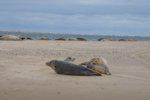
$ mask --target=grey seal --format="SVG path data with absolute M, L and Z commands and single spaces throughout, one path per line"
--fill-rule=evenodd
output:
M 66 61 L 53 60 L 49 62 L 46 62 L 46 65 L 50 66 L 57 74 L 71 75 L 84 76 L 101 76 L 101 74 L 100 73 L 96 73 L 94 70 L 84 67 L 81 65 L 77 65 L 70 62 Z

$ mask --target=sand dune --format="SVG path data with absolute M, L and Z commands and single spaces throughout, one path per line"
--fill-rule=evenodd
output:
M 150 98 L 150 42 L 99 42 L 85 41 L 81 42 L 77 41 L 0 41 L 0 100 L 60 100 L 81 100 L 79 99 L 91 100 L 149 100 Z M 49 61 L 53 59 L 58 59 L 62 60 L 69 56 L 76 57 L 76 63 L 80 63 L 88 60 L 95 57 L 103 57 L 107 60 L 112 76 L 106 76 L 98 77 L 92 76 L 88 77 L 82 76 L 74 76 L 60 75 L 56 74 L 52 69 L 45 65 L 45 62 Z

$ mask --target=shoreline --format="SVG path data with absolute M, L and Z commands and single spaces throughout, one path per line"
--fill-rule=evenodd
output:
M 94 41 L 150 41 L 150 37 L 149 36 L 145 37 L 137 36 L 113 36 L 109 35 L 111 36 L 107 35 L 81 35 L 65 34 L 44 34 L 38 33 L 40 34 L 24 33 L 15 33 L 12 32 L 8 33 L 7 34 L 5 33 L 1 34 L 3 33 L 0 33 L 0 38 L 2 38 L 2 36 L 9 36 L 7 35 L 15 36 L 21 39 L 22 40 L 58 40 L 56 39 L 61 40 L 61 39 L 63 40 L 72 41 L 77 40 L 77 41 L 81 39 L 81 40 Z

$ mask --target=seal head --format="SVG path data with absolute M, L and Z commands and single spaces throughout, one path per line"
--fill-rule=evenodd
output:
M 53 60 L 49 62 L 46 62 L 46 65 L 51 67 L 51 68 L 55 70 L 56 68 L 55 64 L 56 66 L 55 62 L 56 64 L 56 60 Z

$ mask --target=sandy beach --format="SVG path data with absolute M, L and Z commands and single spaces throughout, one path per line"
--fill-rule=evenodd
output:
M 38 40 L 32 41 L 0 41 L 0 100 L 82 100 L 143 100 L 150 100 L 150 42 L 143 42 L 139 41 L 131 42 L 111 42 L 81 41 L 42 41 Z M 102 75 L 104 76 L 77 76 L 59 75 L 54 72 L 51 68 L 45 65 L 45 62 L 55 59 L 64 60 L 67 56 L 75 57 L 76 59 L 75 63 L 79 63 L 90 60 L 95 57 L 104 57 L 107 61 L 109 66 L 108 66 L 112 75 L 110 76 Z

